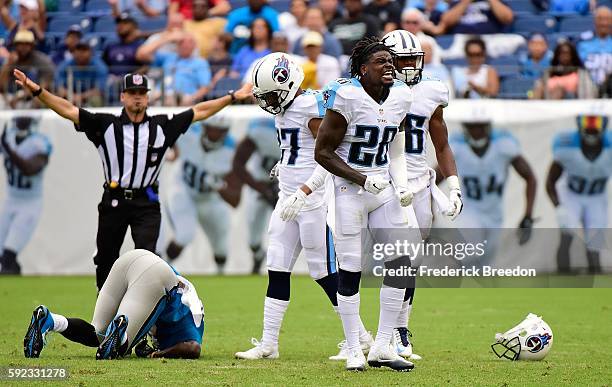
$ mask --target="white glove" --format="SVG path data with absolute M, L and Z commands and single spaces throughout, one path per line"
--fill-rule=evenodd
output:
M 269 176 L 270 180 L 274 180 L 278 177 L 279 173 L 279 163 L 281 162 L 277 162 L 271 170 L 270 169 Z
M 363 187 L 364 190 L 375 195 L 379 194 L 381 192 L 385 189 L 390 186 L 391 183 L 389 179 L 379 175 L 375 175 L 373 176 L 367 176 L 366 180 Z
M 413 193 L 407 189 L 400 189 L 398 193 L 401 206 L 403 207 L 407 207 L 411 205 L 413 198 Z
M 209 173 L 205 175 L 203 183 L 204 187 L 214 191 L 218 191 L 221 190 L 226 187 L 226 182 L 224 178 L 220 176 Z
M 284 221 L 291 221 L 295 219 L 299 213 L 305 202 L 307 195 L 299 187 L 294 194 L 289 197 L 281 204 L 280 213 L 280 218 Z
M 463 207 L 463 203 L 461 199 L 461 191 L 459 185 L 458 176 L 450 176 L 446 179 L 450 188 L 449 199 L 451 206 L 450 210 L 446 214 L 451 220 L 455 220 L 457 216 L 461 213 Z

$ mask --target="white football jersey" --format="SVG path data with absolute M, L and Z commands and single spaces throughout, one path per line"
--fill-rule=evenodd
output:
M 462 133 L 458 133 L 450 137 L 449 142 L 454 154 L 460 180 L 465 207 L 473 209 L 486 216 L 502 220 L 502 196 L 508 173 L 508 168 L 514 158 L 521 154 L 520 147 L 518 140 L 508 132 L 493 130 L 488 148 L 482 158 L 475 154 Z
M 402 122 L 409 111 L 412 100 L 412 91 L 404 82 L 396 81 L 392 87 L 386 100 L 381 104 L 374 100 L 367 94 L 358 80 L 354 78 L 349 79 L 341 78 L 328 84 L 324 89 L 323 96 L 325 107 L 343 115 L 348 125 L 346 133 L 342 142 L 336 152 L 348 165 L 366 175 L 373 175 L 383 173 L 388 173 L 389 162 L 388 155 L 389 144 L 395 137 Z
M 291 195 L 311 176 L 317 164 L 314 158 L 315 139 L 307 125 L 314 118 L 323 118 L 325 111 L 323 101 L 322 92 L 309 90 L 296 97 L 287 110 L 275 117 L 278 142 L 281 150 L 279 173 L 279 189 L 286 195 Z M 324 187 L 321 188 L 309 195 L 303 209 L 309 210 L 323 203 Z
M 46 166 L 40 172 L 35 175 L 25 177 L 0 146 L 4 157 L 4 164 L 6 169 L 8 185 L 8 196 L 12 197 L 27 198 L 42 197 L 43 177 Z M 20 157 L 28 159 L 40 154 L 50 156 L 52 149 L 49 139 L 43 134 L 36 132 L 33 133 L 17 144 L 16 139 L 17 129 L 8 127 L 7 129 L 7 141 Z
M 179 158 L 180 168 L 176 170 L 175 181 L 183 183 L 192 195 L 200 195 L 214 192 L 218 187 L 223 185 L 224 177 L 231 171 L 233 158 L 235 151 L 235 143 L 232 137 L 228 134 L 225 138 L 222 146 L 216 149 L 209 151 L 205 150 L 201 142 L 202 126 L 199 124 L 194 124 L 189 129 L 177 142 L 179 150 Z
M 592 161 L 586 158 L 581 148 L 581 138 L 579 132 L 575 130 L 571 132 L 560 133 L 555 137 L 553 147 L 553 159 L 563 167 L 562 183 L 569 192 L 576 194 L 587 196 L 601 195 L 607 193 L 607 182 L 609 177 L 612 173 L 612 133 L 606 132 L 603 142 L 603 149 L 596 159 Z
M 249 170 L 255 179 L 268 181 L 269 177 L 269 172 L 279 160 L 280 152 L 279 152 L 277 135 L 275 125 L 275 121 L 273 117 L 267 118 L 259 118 L 255 119 L 249 123 L 246 136 L 252 140 L 256 145 L 257 149 L 256 154 L 248 164 Z
M 446 85 L 437 79 L 425 78 L 422 81 L 412 87 L 412 91 L 414 99 L 410 107 L 410 111 L 407 116 L 405 128 L 406 134 L 406 143 L 405 150 L 408 175 L 409 179 L 417 178 L 428 172 L 427 153 L 427 147 L 426 140 L 429 135 L 429 125 L 430 119 L 436 109 L 440 106 L 444 108 L 448 105 L 449 97 L 449 91 Z

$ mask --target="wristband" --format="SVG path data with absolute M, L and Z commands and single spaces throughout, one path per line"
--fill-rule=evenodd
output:
M 235 94 L 235 90 L 229 90 L 227 94 L 231 97 L 231 102 L 235 102 L 236 100 Z
M 453 190 L 460 190 L 460 186 L 459 181 L 457 176 L 453 175 L 451 176 L 449 176 L 446 180 L 450 189 Z
M 43 88 L 39 86 L 38 90 L 37 90 L 33 92 L 32 91 L 32 96 L 35 97 L 37 97 L 42 93 L 43 89 Z

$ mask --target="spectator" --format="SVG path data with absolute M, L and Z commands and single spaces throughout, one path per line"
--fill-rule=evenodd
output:
M 365 7 L 364 12 L 375 17 L 379 22 L 379 29 L 385 34 L 399 28 L 402 9 L 402 7 L 396 0 L 373 0 Z
M 550 0 L 548 11 L 555 14 L 580 14 L 584 15 L 589 14 L 590 10 L 595 8 L 596 0 Z
M 596 9 L 594 15 L 594 30 L 590 38 L 580 42 L 577 47 L 580 57 L 586 68 L 590 73 L 593 80 L 597 85 L 601 85 L 608 74 L 612 73 L 612 37 L 611 33 L 612 25 L 612 11 L 607 6 L 601 6 Z
M 441 63 L 440 57 L 435 55 L 434 46 L 435 48 L 435 40 L 427 35 L 425 39 L 420 39 L 421 46 L 424 53 L 424 61 L 423 78 L 427 77 L 439 80 L 446 84 L 449 89 L 451 97 L 453 96 L 453 87 L 451 78 L 448 70 L 445 65 Z
M 305 76 L 302 86 L 303 89 L 320 89 L 328 83 L 340 77 L 341 73 L 340 65 L 338 59 L 322 53 L 323 38 L 320 33 L 313 31 L 309 31 L 304 36 L 301 42 L 306 56 L 303 60 L 300 60 Z
M 520 55 L 519 60 L 521 75 L 527 78 L 535 80 L 541 78 L 543 75 L 545 70 L 549 68 L 552 58 L 552 53 L 548 48 L 548 44 L 546 39 L 542 34 L 536 33 L 531 36 L 528 43 L 528 52 Z
M 208 60 L 213 78 L 222 78 L 228 76 L 230 72 L 233 61 L 229 53 L 230 41 L 225 36 L 221 35 L 216 37 L 213 43 Z
M 168 13 L 169 16 L 176 13 L 181 13 L 186 20 L 189 20 L 193 18 L 193 0 L 170 0 L 169 4 Z M 208 16 L 213 17 L 219 17 L 227 15 L 231 11 L 231 6 L 228 0 L 209 0 L 209 7 Z
M 12 19 L 5 3 L 1 8 L 0 16 L 3 23 L 8 31 L 6 42 L 7 47 L 13 43 L 16 33 L 21 30 L 30 30 L 34 35 L 35 39 L 39 45 L 39 48 L 43 48 L 44 42 L 46 23 L 46 14 L 44 6 L 44 2 L 36 0 L 18 0 L 19 8 L 19 20 Z
M 447 34 L 476 34 L 474 35 L 500 33 L 504 32 L 504 28 L 512 23 L 514 18 L 512 10 L 501 0 L 452 0 L 450 3 L 450 8 L 442 15 L 441 24 Z
M 272 53 L 277 52 L 289 53 L 289 41 L 286 34 L 282 31 L 278 31 L 273 33 L 271 42 L 270 49 Z M 252 81 L 252 73 L 257 61 L 253 61 L 249 67 L 242 78 L 241 83 L 244 84 Z M 254 97 L 252 103 L 256 103 Z
M 445 1 L 433 0 L 409 0 L 410 7 L 415 8 L 422 12 L 426 20 L 430 21 L 434 25 L 438 25 L 441 20 L 442 14 L 448 10 L 448 5 Z
M 3 43 L 1 45 L 3 45 L 7 37 L 10 30 L 7 26 L 7 24 L 10 24 L 9 20 L 18 20 L 19 14 L 20 9 L 17 1 L 13 0 L 4 0 L 0 6 L 0 39 Z
M 57 95 L 68 99 L 78 106 L 103 106 L 102 92 L 105 88 L 108 70 L 105 64 L 98 58 L 92 54 L 92 50 L 87 42 L 81 41 L 76 44 L 73 53 L 73 58 L 65 60 L 59 65 L 56 75 L 56 87 L 59 89 Z M 72 99 L 68 97 L 72 94 Z
M 308 6 L 308 0 L 291 0 L 290 12 L 284 12 L 279 15 L 279 20 L 280 30 L 285 33 L 289 41 L 291 47 L 293 47 L 298 39 L 308 30 L 305 26 L 305 17 Z
M 20 30 L 15 36 L 13 40 L 13 51 L 11 52 L 7 61 L 3 66 L 0 72 L 0 85 L 6 93 L 10 94 L 16 91 L 15 95 L 9 95 L 8 103 L 12 108 L 23 107 L 30 107 L 27 105 L 23 106 L 20 102 L 28 100 L 31 97 L 15 89 L 15 80 L 13 74 L 13 70 L 17 68 L 24 72 L 31 79 L 37 82 L 44 88 L 50 88 L 52 84 L 55 69 L 53 63 L 49 57 L 34 48 L 36 43 L 34 34 L 28 30 Z
M 196 40 L 191 34 L 178 31 L 165 31 L 159 40 L 147 44 L 143 44 L 138 50 L 136 55 L 137 59 L 143 62 L 151 62 L 154 66 L 162 68 L 164 73 L 165 97 L 164 104 L 172 106 L 189 106 L 201 100 L 213 86 L 211 82 L 211 73 L 209 64 L 205 59 L 193 54 L 196 47 Z M 158 49 L 168 42 L 177 43 L 177 52 L 159 52 Z
M 184 23 L 184 29 L 195 37 L 199 51 L 199 55 L 204 58 L 208 57 L 214 43 L 223 32 L 227 22 L 226 19 L 218 17 L 207 17 L 208 9 L 208 0 L 193 0 L 193 20 L 186 20 Z
M 404 9 L 401 15 L 401 28 L 412 33 L 418 37 L 420 41 L 427 39 L 427 35 L 422 31 L 425 27 L 429 28 L 428 33 L 435 34 L 431 32 L 436 29 L 431 23 L 427 22 L 423 13 L 415 8 Z M 434 57 L 439 58 L 441 49 L 434 39 L 429 42 L 431 43 Z
M 329 25 L 333 22 L 342 18 L 343 16 L 339 9 L 339 4 L 338 0 L 319 0 L 318 7 L 322 10 L 324 18 L 325 25 Z
M 376 18 L 370 15 L 364 14 L 364 9 L 362 0 L 344 0 L 344 4 L 346 16 L 340 19 L 335 20 L 329 25 L 329 29 L 336 37 L 342 45 L 344 55 L 350 56 L 354 45 L 361 39 L 366 36 L 378 36 L 380 32 L 379 27 L 379 23 Z
M 534 91 L 534 98 L 557 99 L 594 98 L 596 95 L 596 89 L 575 48 L 570 42 L 565 41 L 558 44 L 554 51 L 553 58 L 551 62 L 551 68 L 547 70 L 543 79 L 537 82 Z
M 476 37 L 468 40 L 465 45 L 465 53 L 468 63 L 468 67 L 461 67 L 457 66 L 452 69 L 452 75 L 456 95 L 462 98 L 468 98 L 472 99 L 479 98 L 495 97 L 499 92 L 499 77 L 495 69 L 485 63 L 487 55 L 485 43 L 482 39 Z
M 147 17 L 154 18 L 164 15 L 167 7 L 167 1 L 163 0 L 108 0 L 108 2 L 111 7 L 112 14 L 115 18 L 126 12 L 135 15 L 139 13 Z
M 270 53 L 271 53 L 270 47 L 272 35 L 272 31 L 271 27 L 265 19 L 261 18 L 257 18 L 253 22 L 250 29 L 251 31 L 251 35 L 246 45 L 242 47 L 238 53 L 234 57 L 231 74 L 229 75 L 233 78 L 243 78 L 251 64 L 260 58 Z
M 153 34 L 146 39 L 145 44 L 150 44 L 164 36 L 166 32 L 171 32 L 176 31 L 181 32 L 185 31 L 184 27 L 185 25 L 184 20 L 185 20 L 182 14 L 177 12 L 169 15 L 167 21 L 166 27 L 163 31 Z M 170 53 L 177 51 L 177 46 L 175 42 L 171 41 L 162 46 L 158 50 L 159 52 Z
M 136 58 L 136 51 L 144 41 L 140 37 L 140 33 L 136 20 L 127 13 L 122 13 L 116 22 L 116 30 L 119 40 L 111 43 L 106 46 L 103 53 L 102 58 L 109 69 L 109 73 L 112 75 L 111 80 L 113 83 L 117 80 L 121 80 L 124 75 L 131 72 L 136 72 L 142 64 Z
M 55 51 L 52 56 L 53 62 L 57 65 L 66 60 L 72 59 L 74 50 L 77 44 L 81 40 L 83 36 L 81 27 L 77 24 L 75 24 L 70 26 L 64 38 L 64 42 Z
M 232 11 L 228 16 L 228 22 L 225 28 L 225 32 L 233 37 L 230 53 L 235 54 L 246 44 L 249 38 L 250 34 L 249 26 L 251 26 L 254 20 L 260 18 L 265 20 L 271 28 L 273 33 L 279 30 L 278 12 L 268 5 L 266 0 L 248 0 L 248 6 L 243 7 Z
M 323 53 L 334 57 L 338 58 L 342 55 L 343 51 L 342 47 L 339 41 L 332 33 L 327 30 L 322 10 L 316 7 L 312 7 L 307 10 L 305 18 L 305 25 L 308 30 L 318 32 L 322 35 L 324 40 L 323 47 Z M 304 56 L 304 53 L 300 37 L 296 42 L 293 49 L 294 55 Z

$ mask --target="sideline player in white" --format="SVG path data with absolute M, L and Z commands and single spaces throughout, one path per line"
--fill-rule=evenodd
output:
M 492 130 L 491 121 L 486 112 L 475 109 L 472 117 L 463 122 L 463 132 L 451 135 L 450 144 L 453 151 L 460 176 L 465 207 L 462 216 L 457 219 L 458 227 L 471 230 L 464 230 L 469 234 L 468 238 L 475 238 L 480 242 L 487 241 L 484 255 L 475 262 L 468 263 L 478 265 L 487 265 L 494 258 L 503 221 L 502 195 L 508 175 L 508 166 L 512 166 L 526 184 L 525 194 L 526 204 L 524 215 L 519 225 L 519 243 L 524 244 L 529 240 L 533 223 L 532 214 L 536 191 L 536 178 L 529 164 L 521 154 L 520 144 L 514 136 L 506 131 Z
M 226 115 L 218 114 L 203 122 L 192 125 L 186 134 L 177 142 L 178 150 L 178 166 L 173 169 L 173 183 L 168 190 L 168 199 L 165 203 L 167 209 L 169 224 L 173 232 L 173 237 L 165 251 L 170 260 L 176 259 L 187 245 L 193 240 L 198 223 L 202 226 L 212 248 L 219 273 L 223 273 L 227 255 L 227 239 L 229 232 L 230 210 L 229 206 L 235 207 L 240 203 L 241 183 L 239 178 L 231 172 L 231 165 L 235 150 L 235 143 L 229 132 L 231 124 Z
M 557 254 L 558 271 L 566 273 L 570 271 L 570 259 L 569 252 L 574 233 L 584 227 L 588 268 L 589 273 L 601 273 L 600 255 L 601 243 L 604 237 L 602 233 L 608 226 L 608 206 L 607 183 L 612 171 L 612 136 L 607 130 L 608 117 L 601 115 L 579 115 L 577 119 L 578 130 L 558 134 L 554 139 L 553 152 L 554 160 L 549 170 L 546 183 L 546 190 L 553 204 L 556 208 L 559 225 L 561 229 L 561 240 Z M 560 177 L 562 180 L 558 187 L 556 185 Z
M 322 93 L 309 90 L 305 91 L 300 88 L 304 75 L 300 66 L 289 56 L 283 53 L 272 53 L 263 58 L 254 66 L 253 81 L 255 86 L 253 93 L 261 108 L 274 115 L 281 155 L 277 169 L 280 191 L 278 204 L 272 214 L 269 225 L 269 245 L 267 254 L 268 286 L 264 306 L 263 334 L 261 343 L 253 339 L 254 348 L 234 355 L 241 359 L 278 359 L 278 338 L 282 321 L 290 300 L 290 276 L 297 258 L 303 249 L 311 276 L 323 289 L 337 312 L 337 272 L 331 232 L 326 225 L 327 207 L 324 198 L 324 182 L 328 173 L 314 161 L 315 138 L 324 112 Z M 362 326 L 368 346 L 372 339 Z
M 34 123 L 32 117 L 18 116 L 12 119 L 5 125 L 1 140 L 0 153 L 4 155 L 4 163 L 7 175 L 7 195 L 0 216 L 0 274 L 21 274 L 21 268 L 17 260 L 17 256 L 26 245 L 33 234 L 40 218 L 43 204 L 42 197 L 44 170 L 48 162 L 52 149 L 49 139 L 44 135 L 33 130 Z
M 249 235 L 249 244 L 253 254 L 253 263 L 252 274 L 258 274 L 267 252 L 262 245 L 262 240 L 272 212 L 278 199 L 278 186 L 276 181 L 269 181 L 270 171 L 279 160 L 279 153 L 277 136 L 273 118 L 264 117 L 251 120 L 249 124 L 245 138 L 238 144 L 233 162 L 233 169 L 242 182 L 252 188 L 248 209 Z
M 428 166 L 426 138 L 430 135 L 435 151 L 438 165 L 450 188 L 451 209 L 445 214 L 453 220 L 458 216 L 462 209 L 461 193 L 454 156 L 448 142 L 448 133 L 442 110 L 448 105 L 449 93 L 447 86 L 439 80 L 428 78 L 422 79 L 422 74 L 425 54 L 417 37 L 406 30 L 396 30 L 384 35 L 383 41 L 392 51 L 395 56 L 396 77 L 411 87 L 414 98 L 405 122 L 406 143 L 405 148 L 406 162 L 408 169 L 408 184 L 410 191 L 414 193 L 412 204 L 423 239 L 427 239 L 433 221 L 432 204 L 432 190 L 437 189 L 435 182 L 435 171 Z M 410 338 L 412 334 L 407 328 L 415 293 L 414 287 L 409 287 L 406 291 L 402 308 L 394 334 L 395 346 L 399 355 L 414 358 Z
M 363 264 L 362 232 L 367 227 L 378 243 L 393 243 L 398 235 L 408 236 L 411 218 L 403 208 L 410 205 L 412 195 L 407 186 L 407 169 L 404 154 L 405 136 L 401 127 L 412 102 L 412 94 L 405 82 L 395 81 L 393 59 L 390 49 L 375 37 L 367 37 L 356 43 L 351 56 L 351 79 L 340 79 L 327 85 L 324 92 L 326 113 L 320 127 L 316 142 L 315 158 L 318 163 L 334 175 L 335 195 L 335 244 L 339 263 L 338 304 L 348 349 L 346 369 L 364 371 L 366 359 L 360 349 L 359 334 L 360 280 Z M 390 344 L 402 305 L 408 278 L 392 278 L 385 276 L 380 293 L 380 318 L 375 342 L 368 354 L 368 364 L 373 367 L 385 366 L 395 370 L 408 371 L 415 365 L 399 356 Z M 404 267 L 410 264 L 409 257 L 399 257 L 394 254 L 384 263 L 385 267 Z

